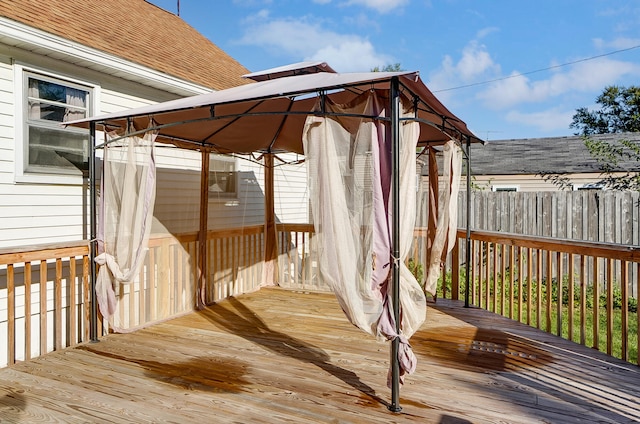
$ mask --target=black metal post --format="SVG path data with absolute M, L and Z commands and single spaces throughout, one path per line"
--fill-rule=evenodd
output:
M 470 157 L 470 137 L 467 135 L 466 148 L 466 191 L 467 195 L 466 204 L 466 244 L 465 285 L 466 285 L 465 292 L 465 306 L 467 309 L 470 305 L 469 301 L 470 293 L 470 272 L 471 250 L 470 228 L 471 216 L 471 177 L 470 164 L 471 166 Z
M 96 274 L 95 259 L 97 251 L 97 227 L 96 218 L 97 214 L 96 187 L 96 160 L 95 156 L 96 124 L 92 121 L 90 125 L 89 150 L 89 191 L 90 203 L 89 207 L 90 235 L 90 251 L 89 268 L 91 297 L 90 316 L 90 338 L 91 342 L 98 342 L 97 326 L 97 302 L 95 286 L 96 286 Z
M 400 315 L 399 311 L 400 307 L 400 270 L 399 266 L 400 246 L 400 197 L 399 193 L 400 189 L 400 130 L 399 113 L 400 109 L 399 82 L 398 78 L 394 77 L 391 81 L 390 94 L 392 161 L 392 279 L 392 290 L 393 310 L 396 334 L 400 335 Z M 392 383 L 391 381 L 392 399 L 388 409 L 393 412 L 400 412 L 402 409 L 399 403 L 399 393 L 400 389 L 399 378 L 399 363 L 398 356 L 400 339 L 397 337 L 392 341 L 391 348 L 391 357 Z

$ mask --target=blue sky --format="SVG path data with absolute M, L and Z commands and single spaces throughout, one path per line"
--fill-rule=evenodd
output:
M 199 0 L 180 0 L 180 17 L 253 72 L 306 60 L 324 60 L 339 72 L 369 71 L 376 66 L 399 63 L 404 70 L 419 71 L 424 82 L 449 109 L 468 124 L 469 128 L 484 140 L 572 135 L 574 131 L 568 127 L 578 107 L 596 108 L 595 99 L 607 85 L 640 85 L 640 2 L 601 0 L 232 0 L 223 1 Z M 178 0 L 147 0 L 169 11 L 176 13 Z

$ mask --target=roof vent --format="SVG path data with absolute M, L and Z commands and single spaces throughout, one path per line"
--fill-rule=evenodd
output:
M 336 73 L 336 71 L 329 66 L 326 62 L 315 62 L 307 61 L 283 66 L 256 72 L 244 75 L 241 77 L 257 81 L 262 81 L 298 75 L 312 74 L 321 72 Z

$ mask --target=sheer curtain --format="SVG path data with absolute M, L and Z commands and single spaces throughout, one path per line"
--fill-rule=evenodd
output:
M 98 240 L 98 255 L 95 260 L 101 266 L 96 281 L 96 294 L 100 311 L 115 331 L 124 331 L 119 321 L 118 306 L 116 291 L 120 284 L 132 284 L 138 273 L 145 257 L 152 222 L 155 197 L 155 168 L 154 145 L 156 133 L 147 132 L 143 138 L 130 136 L 117 141 L 117 145 L 109 145 L 104 149 L 103 170 L 101 183 Z M 116 135 L 110 134 L 107 139 L 111 140 Z
M 456 242 L 457 220 L 457 202 L 460 185 L 462 162 L 462 150 L 454 141 L 450 140 L 443 147 L 443 186 L 438 195 L 438 212 L 436 230 L 431 252 L 426 268 L 425 290 L 435 296 L 437 289 L 437 282 L 440 275 L 445 255 L 450 252 Z M 434 172 L 436 179 L 438 172 Z
M 404 263 L 411 244 L 415 219 L 416 145 L 419 133 L 418 123 L 404 121 L 401 132 L 401 211 L 400 282 L 401 332 L 396 335 L 393 315 L 390 283 L 392 263 L 391 248 L 391 144 L 389 128 L 379 120 L 339 116 L 310 116 L 306 121 L 303 136 L 312 213 L 319 249 L 319 268 L 323 279 L 332 289 L 347 318 L 360 329 L 382 340 L 392 340 L 399 336 L 401 344 L 401 375 L 414 370 L 416 361 L 407 340 L 418 329 L 425 318 L 426 302 L 422 289 Z M 334 104 L 327 101 L 325 107 L 326 112 L 385 117 L 388 100 L 371 90 L 349 104 Z
M 78 119 L 86 118 L 87 103 L 86 105 L 87 97 L 87 93 L 86 91 L 69 87 L 65 88 L 66 97 L 66 101 L 67 105 L 75 107 L 69 108 L 70 107 L 65 108 L 63 121 L 70 121 Z

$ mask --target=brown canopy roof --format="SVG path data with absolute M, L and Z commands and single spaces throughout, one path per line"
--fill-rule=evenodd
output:
M 209 88 L 219 90 L 248 83 L 242 77 L 248 70 L 177 16 L 143 0 L 0 0 L 0 15 L 78 43 L 125 59 L 130 61 Z
M 222 152 L 232 152 L 239 153 L 288 151 L 302 154 L 302 131 L 306 117 L 311 114 L 320 96 L 324 95 L 327 100 L 342 104 L 348 103 L 364 92 L 373 89 L 378 90 L 387 95 L 392 79 L 397 78 L 408 104 L 417 106 L 415 117 L 421 124 L 419 143 L 443 143 L 452 138 L 462 140 L 468 138 L 475 142 L 481 141 L 467 128 L 465 123 L 448 110 L 429 90 L 422 82 L 416 72 L 396 72 L 340 73 L 321 72 L 304 75 L 290 76 L 258 82 L 225 90 L 189 97 L 72 122 L 69 124 L 87 127 L 89 122 L 105 125 L 109 129 L 125 129 L 131 121 L 138 130 L 148 129 L 152 121 L 159 130 L 158 141 L 192 149 L 209 148 Z

